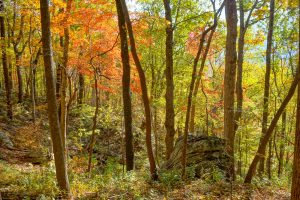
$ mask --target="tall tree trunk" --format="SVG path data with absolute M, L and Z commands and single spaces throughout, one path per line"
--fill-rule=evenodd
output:
M 235 124 L 234 131 L 236 134 L 236 132 L 238 128 L 238 123 L 242 115 L 243 103 L 243 90 L 242 86 L 243 74 L 243 69 L 244 49 L 244 38 L 246 29 L 244 23 L 244 17 L 243 0 L 239 0 L 240 4 L 240 10 L 239 8 L 240 14 L 240 26 L 238 42 L 238 50 L 237 67 L 237 71 L 236 90 L 236 96 L 237 102 L 234 119 L 235 119 Z
M 88 170 L 89 174 L 90 174 L 92 167 L 92 156 L 94 147 L 96 140 L 96 133 L 97 123 L 99 108 L 99 99 L 98 86 L 97 73 L 97 69 L 94 69 L 94 80 L 95 86 L 94 84 L 95 90 L 95 105 L 96 103 L 95 113 L 93 118 L 93 122 L 92 133 L 90 142 L 89 147 L 89 153 L 88 166 Z
M 39 48 L 35 58 L 30 64 L 31 68 L 30 66 L 31 79 L 30 83 L 31 88 L 31 92 L 32 108 L 32 115 L 33 121 L 35 124 L 36 118 L 36 97 L 35 92 L 36 88 L 35 83 L 36 83 L 35 80 L 35 72 L 38 62 L 39 57 L 41 54 L 41 48 Z
M 273 32 L 274 16 L 275 0 L 271 0 L 270 3 L 270 11 L 269 24 L 267 40 L 266 60 L 266 71 L 265 76 L 264 95 L 263 110 L 262 129 L 262 134 L 261 141 L 265 134 L 266 134 L 268 121 L 268 106 L 270 86 L 270 81 L 271 61 L 272 46 Z M 264 172 L 265 154 L 265 153 L 266 152 L 263 152 L 263 156 L 261 158 L 259 166 L 259 173 L 261 176 Z
M 284 111 L 287 105 L 291 99 L 292 98 L 297 86 L 300 79 L 300 75 L 299 70 L 298 68 L 294 79 L 286 96 L 282 102 L 279 108 L 275 114 L 266 132 L 266 133 L 261 140 L 257 151 L 254 158 L 251 163 L 244 181 L 246 183 L 251 183 L 252 179 L 255 174 L 257 165 L 261 158 L 263 156 L 266 149 L 266 145 L 268 144 L 269 139 L 270 139 L 278 121 L 281 115 Z
M 269 142 L 268 152 L 267 167 L 267 171 L 268 179 L 271 180 L 272 176 L 272 167 L 273 151 L 273 146 L 272 146 L 274 138 L 272 137 Z M 276 133 L 276 130 L 275 131 Z
M 0 0 L 0 13 L 1 11 L 0 20 L 0 24 L 1 28 L 0 32 L 2 41 L 4 41 L 2 44 L 1 52 L 2 54 L 2 59 L 3 71 L 5 84 L 6 96 L 7 112 L 7 116 L 10 120 L 11 119 L 13 118 L 12 103 L 11 95 L 12 91 L 12 81 L 10 77 L 8 64 L 7 60 L 6 47 L 6 35 L 5 24 L 4 15 L 1 14 L 4 13 L 4 4 L 3 0 Z
M 21 67 L 20 63 L 21 61 L 21 55 L 18 53 L 15 54 L 16 60 L 16 68 L 17 72 L 18 86 L 18 103 L 22 103 L 23 101 L 23 81 Z
M 60 58 L 57 63 L 59 64 L 57 64 L 56 73 L 56 97 L 58 101 L 59 103 L 60 101 L 61 89 L 62 75 L 62 71 L 63 67 Z M 60 36 L 59 39 L 59 43 L 61 48 L 65 47 L 64 46 L 63 36 Z M 60 9 L 60 11 L 61 13 L 63 9 Z M 60 105 L 59 108 L 60 110 Z M 60 111 L 59 112 L 60 114 Z
M 280 179 L 283 172 L 283 166 L 284 156 L 285 150 L 284 152 L 285 147 L 284 140 L 285 140 L 286 124 L 286 110 L 285 110 L 282 115 L 282 127 L 280 137 L 279 143 L 280 141 L 279 151 L 278 168 L 278 176 Z
M 174 119 L 175 115 L 174 110 L 174 92 L 173 71 L 173 32 L 172 17 L 170 4 L 170 0 L 163 0 L 165 10 L 166 30 L 166 42 L 165 46 L 166 62 L 166 69 L 165 73 L 166 79 L 166 92 L 165 96 L 166 104 L 166 112 L 165 119 L 166 135 L 165 139 L 166 149 L 166 159 L 169 159 L 172 152 L 173 151 L 174 141 L 175 130 L 174 125 Z
M 70 192 L 69 182 L 68 177 L 64 152 L 61 135 L 61 131 L 59 122 L 58 118 L 57 105 L 55 95 L 55 86 L 53 72 L 54 64 L 53 59 L 53 55 L 51 41 L 50 20 L 49 7 L 48 0 L 40 0 L 41 23 L 42 27 L 42 34 L 43 54 L 45 69 L 46 87 L 46 91 L 48 106 L 48 115 L 50 126 L 55 162 L 56 172 L 56 176 L 60 190 L 64 193 L 65 196 L 68 196 Z
M 85 88 L 84 84 L 85 86 L 84 80 L 84 76 L 80 71 L 79 73 L 79 79 L 78 94 L 78 99 L 77 101 L 80 106 L 83 102 L 84 94 L 84 86 Z
M 157 180 L 158 178 L 156 165 L 153 153 L 151 137 L 152 132 L 151 131 L 152 127 L 151 126 L 151 114 L 149 101 L 147 89 L 145 73 L 144 72 L 139 59 L 135 45 L 135 41 L 131 23 L 128 11 L 125 0 L 117 0 L 121 2 L 122 6 L 123 13 L 127 26 L 132 55 L 137 68 L 138 73 L 139 75 L 141 88 L 142 90 L 142 97 L 145 111 L 146 123 L 146 140 L 147 152 L 150 166 L 150 170 L 151 176 L 153 180 Z
M 61 70 L 61 78 L 60 99 L 60 118 L 61 130 L 63 146 L 66 156 L 67 154 L 67 126 L 67 112 L 68 114 L 67 107 L 67 99 L 66 101 L 67 94 L 66 89 L 67 91 L 67 72 L 68 62 L 69 56 L 68 58 L 70 37 L 69 34 L 69 26 L 67 23 L 68 18 L 70 14 L 72 2 L 72 0 L 67 0 L 66 13 L 65 17 L 63 21 L 65 23 L 64 32 L 63 56 L 63 66 Z
M 300 85 L 298 82 L 298 93 L 297 100 L 296 125 L 296 129 L 294 147 L 294 152 L 293 171 L 292 179 L 291 196 L 291 200 L 296 200 L 300 199 L 300 189 L 299 184 L 300 186 Z M 300 69 L 300 33 L 298 33 L 298 59 L 298 72 Z M 300 1 L 298 1 L 298 27 L 300 31 L 300 20 L 299 22 L 300 14 Z
M 120 35 L 121 43 L 121 54 L 123 69 L 122 81 L 123 97 L 123 110 L 124 114 L 125 134 L 125 142 L 126 164 L 126 170 L 128 171 L 133 170 L 134 166 L 134 152 L 133 145 L 132 122 L 132 110 L 131 106 L 130 85 L 130 69 L 129 56 L 127 38 L 126 22 L 125 21 L 124 16 L 122 13 L 122 6 L 120 1 L 116 0 L 116 4 L 118 15 L 118 23 Z
M 236 50 L 237 28 L 237 17 L 236 0 L 225 0 L 225 11 L 227 26 L 226 46 L 225 59 L 225 65 L 224 88 L 224 133 L 226 141 L 226 147 L 228 155 L 230 155 L 231 159 L 229 173 L 230 178 L 233 180 L 235 179 L 234 160 L 234 139 L 235 141 L 234 127 L 235 123 L 234 118 L 234 98 L 236 70 L 237 53 Z

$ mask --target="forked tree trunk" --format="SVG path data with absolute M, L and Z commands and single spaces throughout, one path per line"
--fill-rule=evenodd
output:
M 133 145 L 132 122 L 132 110 L 131 106 L 130 85 L 130 69 L 129 56 L 127 38 L 126 22 L 125 21 L 124 16 L 122 13 L 122 6 L 120 1 L 116 0 L 116 4 L 118 15 L 118 23 L 120 35 L 121 43 L 121 54 L 123 69 L 122 81 L 123 97 L 123 109 L 124 113 L 125 135 L 125 142 L 126 164 L 126 170 L 128 171 L 133 170 L 134 166 L 134 154 Z
M 202 59 L 201 62 L 200 71 L 199 69 L 198 74 L 196 79 L 195 86 L 193 92 L 193 100 L 195 100 L 197 96 L 200 84 L 202 79 L 202 75 L 205 64 L 206 58 L 208 54 L 210 46 L 212 39 L 213 36 L 216 29 L 217 24 L 216 23 L 213 29 L 212 29 L 210 34 L 206 45 L 204 54 Z M 194 103 L 192 103 L 191 111 L 191 115 L 189 131 L 192 133 L 194 133 L 195 129 L 195 122 L 196 104 Z M 204 33 L 206 33 L 205 31 Z
M 234 139 L 235 141 L 234 128 L 235 124 L 234 117 L 234 96 L 236 80 L 236 68 L 237 54 L 236 50 L 237 28 L 237 15 L 236 0 L 225 0 L 225 11 L 227 26 L 226 46 L 225 59 L 225 64 L 224 87 L 224 135 L 227 143 L 226 148 L 228 154 L 231 158 L 230 167 L 228 176 L 233 180 L 235 179 L 234 160 Z
M 42 33 L 43 55 L 45 68 L 46 88 L 47 101 L 48 105 L 48 115 L 50 127 L 52 144 L 53 144 L 53 149 L 55 162 L 56 172 L 56 176 L 58 183 L 59 188 L 65 197 L 69 196 L 70 192 L 69 182 L 68 177 L 65 156 L 62 142 L 60 125 L 58 119 L 57 104 L 55 96 L 55 86 L 53 72 L 54 64 L 53 59 L 53 55 L 51 43 L 50 18 L 48 0 L 40 0 L 40 9 L 41 17 Z
M 182 158 L 181 164 L 182 166 L 182 171 L 181 176 L 182 180 L 185 180 L 186 178 L 186 166 L 187 160 L 186 156 L 187 148 L 187 141 L 189 129 L 190 117 L 190 113 L 192 104 L 193 92 L 196 78 L 197 68 L 198 62 L 203 48 L 205 36 L 206 36 L 207 32 L 209 32 L 209 29 L 208 29 L 204 31 L 201 36 L 200 41 L 198 48 L 198 50 L 193 62 L 193 68 L 191 80 L 189 87 L 187 101 L 187 109 L 185 119 L 184 133 L 183 137 L 183 141 Z
M 122 6 L 123 14 L 126 22 L 129 38 L 132 56 L 134 61 L 136 65 L 140 80 L 140 83 L 142 91 L 142 97 L 145 111 L 146 125 L 146 144 L 148 157 L 150 166 L 150 170 L 151 176 L 153 180 L 157 180 L 158 178 L 156 165 L 153 152 L 152 146 L 151 135 L 152 133 L 151 128 L 152 130 L 151 123 L 151 115 L 149 99 L 147 89 L 145 73 L 144 72 L 138 56 L 137 51 L 135 45 L 135 41 L 132 27 L 128 11 L 125 0 L 118 0 L 121 2 Z

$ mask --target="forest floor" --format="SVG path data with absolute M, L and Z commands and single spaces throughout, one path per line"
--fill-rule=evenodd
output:
M 204 199 L 211 200 L 215 199 L 276 200 L 282 200 L 289 199 L 289 188 L 285 186 L 266 180 L 255 180 L 253 185 L 244 185 L 241 180 L 232 183 L 225 182 L 223 177 L 216 174 L 214 180 L 202 178 L 202 179 L 191 178 L 186 182 L 182 182 L 179 173 L 173 171 L 163 172 L 159 172 L 160 180 L 156 182 L 149 180 L 148 167 L 146 155 L 139 151 L 136 156 L 137 170 L 129 173 L 124 173 L 124 165 L 118 161 L 113 159 L 107 159 L 105 166 L 99 167 L 95 158 L 94 162 L 94 166 L 91 174 L 86 172 L 87 164 L 87 153 L 82 149 L 68 158 L 68 165 L 71 190 L 74 199 L 148 199 L 159 200 L 170 199 L 174 200 L 191 199 Z M 4 117 L 0 117 L 0 136 L 5 137 L 13 143 L 12 147 L 9 142 L 5 144 L 0 142 L 0 199 L 55 199 L 58 195 L 58 190 L 56 185 L 54 161 L 50 159 L 49 152 L 50 140 L 49 136 L 45 110 L 45 106 L 40 106 L 37 113 L 39 117 L 35 125 L 33 124 L 29 113 L 24 110 L 20 111 L 21 115 L 17 115 L 13 121 L 8 121 Z
M 239 183 L 230 184 L 222 181 L 214 182 L 209 182 L 201 180 L 197 180 L 189 181 L 185 184 L 179 183 L 173 186 L 169 186 L 165 183 L 159 182 L 151 182 L 144 178 L 145 173 L 138 172 L 129 175 L 117 176 L 119 177 L 96 176 L 89 178 L 87 174 L 81 175 L 70 175 L 71 183 L 72 193 L 76 199 L 149 199 L 158 200 L 171 199 L 175 200 L 188 199 L 205 199 L 210 200 L 217 199 L 266 200 L 289 200 L 289 194 L 287 190 L 268 186 L 259 187 L 252 185 L 246 185 Z M 10 164 L 1 161 L 0 164 L 0 193 L 3 199 L 53 199 L 57 194 L 57 189 L 55 185 L 55 179 L 54 170 L 45 169 L 50 166 L 34 166 L 28 163 L 18 164 Z
M 85 155 L 79 155 L 69 159 L 70 178 L 72 193 L 76 199 L 175 199 L 227 199 L 282 200 L 289 199 L 289 193 L 287 189 L 278 187 L 274 189 L 274 185 L 269 184 L 263 186 L 251 185 L 247 185 L 237 182 L 231 184 L 221 180 L 215 181 L 195 179 L 187 181 L 186 183 L 181 182 L 179 176 L 162 175 L 161 180 L 157 182 L 153 182 L 149 180 L 146 169 L 142 169 L 138 171 L 128 174 L 123 172 L 123 166 L 114 162 L 108 163 L 104 172 L 100 172 L 96 169 L 92 172 L 91 177 L 85 170 L 87 159 Z M 49 199 L 57 195 L 58 190 L 55 184 L 55 171 L 53 161 L 42 163 L 32 164 L 33 156 L 29 157 L 27 152 L 32 150 L 36 141 L 40 137 L 29 137 L 26 128 L 18 129 L 19 134 L 15 133 L 14 143 L 17 148 L 12 149 L 0 147 L 0 153 L 1 157 L 0 164 L 0 193 L 3 199 L 22 199 L 26 198 L 35 199 Z M 18 139 L 22 133 L 23 140 Z M 1 130 L 4 124 L 0 124 Z

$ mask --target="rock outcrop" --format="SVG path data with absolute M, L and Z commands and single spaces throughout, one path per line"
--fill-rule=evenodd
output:
M 192 135 L 188 135 L 187 156 L 187 167 L 193 167 L 195 170 L 195 175 L 200 178 L 204 173 L 208 173 L 217 168 L 223 172 L 226 172 L 228 168 L 230 159 L 229 158 L 225 151 L 225 140 L 214 136 L 196 135 L 198 136 Z M 164 169 L 180 169 L 181 167 L 182 154 L 183 142 L 183 137 L 179 137 L 175 143 L 174 150 L 171 155 L 170 159 L 163 164 L 161 168 Z

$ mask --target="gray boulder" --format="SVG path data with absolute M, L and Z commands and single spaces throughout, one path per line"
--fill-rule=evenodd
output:
M 209 173 L 216 169 L 216 168 L 222 171 L 222 172 L 226 172 L 228 169 L 230 159 L 228 155 L 226 154 L 225 149 L 225 140 L 214 136 L 198 135 L 197 136 L 193 135 L 188 135 L 187 150 L 187 167 L 192 167 L 195 169 L 195 173 L 196 177 L 202 177 L 205 173 Z M 164 163 L 161 168 L 164 169 L 180 169 L 181 167 L 182 156 L 183 142 L 183 138 L 182 136 L 177 139 L 174 148 L 169 160 Z
M 14 147 L 13 143 L 8 135 L 9 134 L 3 133 L 5 132 L 0 132 L 0 146 L 5 148 L 12 149 Z

